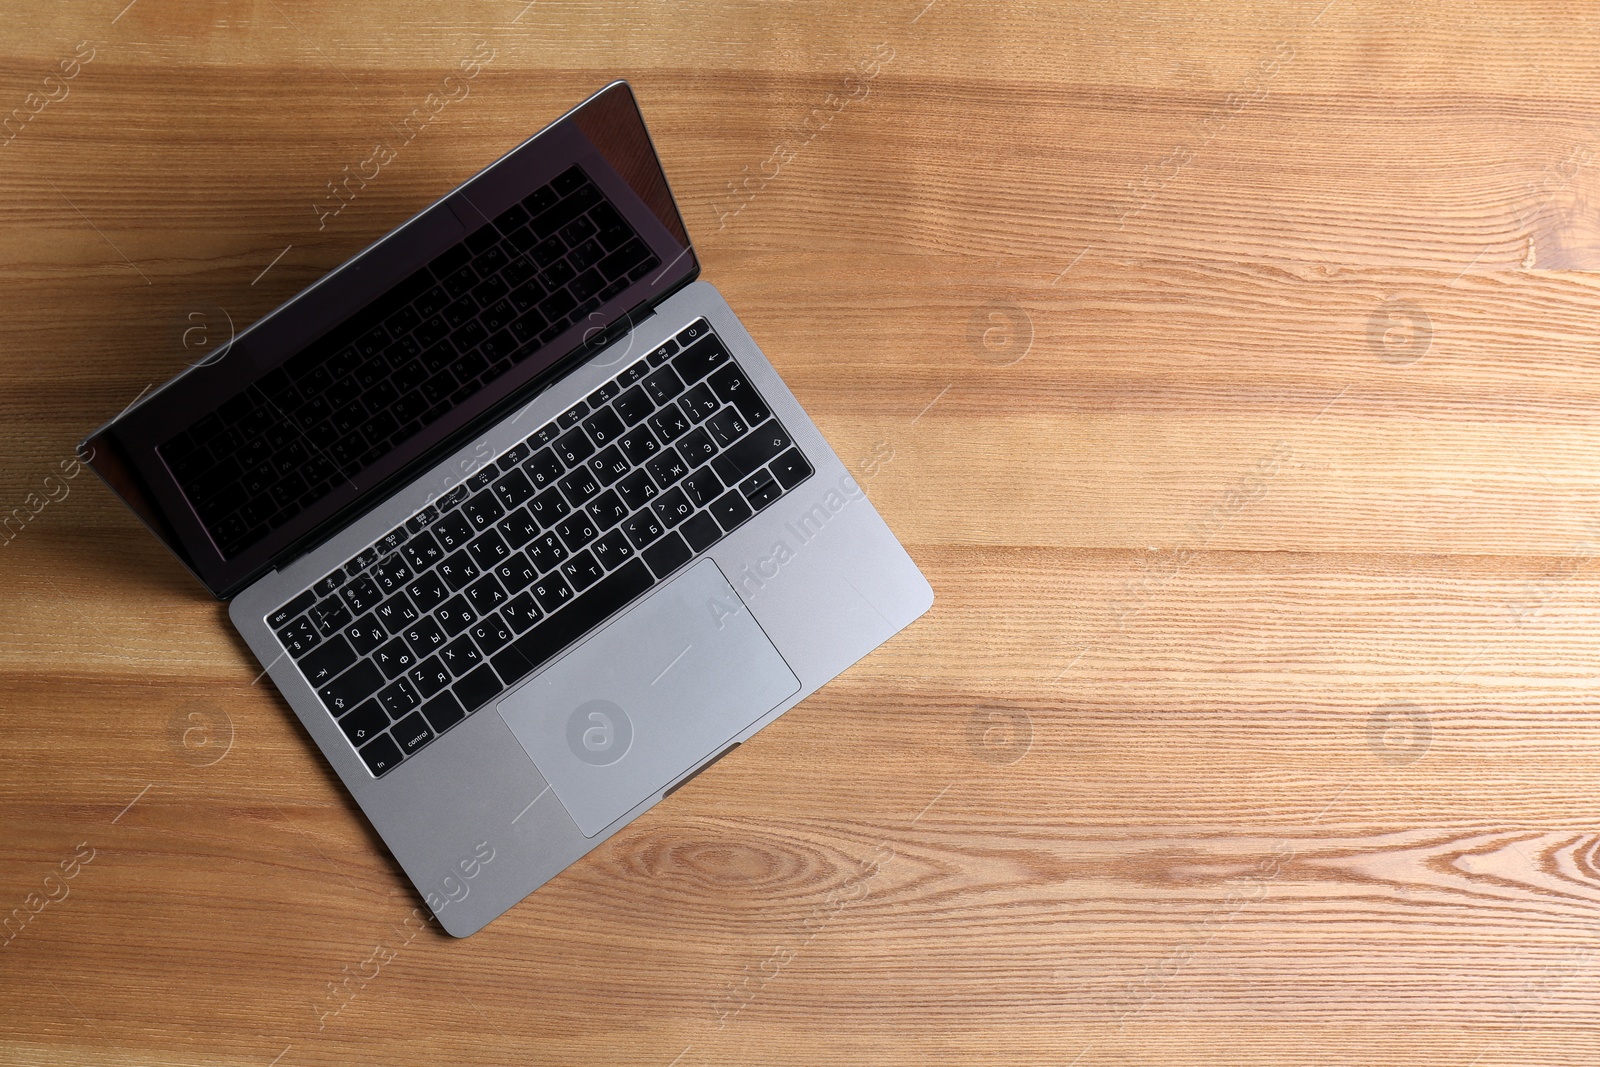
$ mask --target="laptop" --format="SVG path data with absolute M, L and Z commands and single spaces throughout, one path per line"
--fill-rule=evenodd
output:
M 618 80 L 94 433 L 79 446 L 91 466 L 214 595 L 230 601 L 230 619 L 446 931 L 473 934 L 930 608 L 932 589 L 717 290 L 699 278 L 699 264 L 629 85 Z

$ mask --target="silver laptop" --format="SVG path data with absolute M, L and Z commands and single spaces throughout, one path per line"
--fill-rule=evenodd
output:
M 717 290 L 698 278 L 699 266 L 629 86 L 617 81 L 86 439 L 87 461 L 214 594 L 227 600 L 236 627 L 446 930 L 472 934 L 919 616 L 933 601 L 929 586 Z

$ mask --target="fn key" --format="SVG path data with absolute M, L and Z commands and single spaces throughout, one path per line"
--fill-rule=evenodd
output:
M 359 753 L 371 772 L 380 777 L 400 762 L 402 758 L 400 748 L 387 734 L 383 734 L 363 747 Z

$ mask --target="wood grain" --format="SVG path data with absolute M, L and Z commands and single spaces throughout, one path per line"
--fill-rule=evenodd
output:
M 0 512 L 30 515 L 0 550 L 0 913 L 23 912 L 0 936 L 0 1058 L 19 1064 L 593 1063 L 598 1064 L 1582 1064 L 1600 1054 L 1600 697 L 1600 385 L 1600 229 L 1600 11 L 1581 3 L 1121 3 L 628 4 L 98 0 L 16 6 L 0 33 L 0 117 L 44 91 L 60 96 L 0 135 Z M 633 81 L 706 267 L 935 585 L 932 613 L 476 937 L 456 942 L 421 921 L 420 902 L 209 597 L 90 476 L 59 479 L 75 440 L 198 356 L 184 330 L 251 322 L 616 75 Z M 496 53 L 482 76 L 320 230 L 317 198 L 481 40 Z M 95 51 L 61 93 L 45 80 L 82 42 Z

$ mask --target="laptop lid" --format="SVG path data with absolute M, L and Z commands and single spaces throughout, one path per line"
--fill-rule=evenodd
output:
M 180 374 L 87 438 L 79 449 L 93 469 L 216 596 L 230 597 L 267 570 L 323 541 L 403 483 L 621 334 L 658 302 L 698 276 L 698 263 L 630 87 L 618 80 L 243 332 L 222 350 Z

